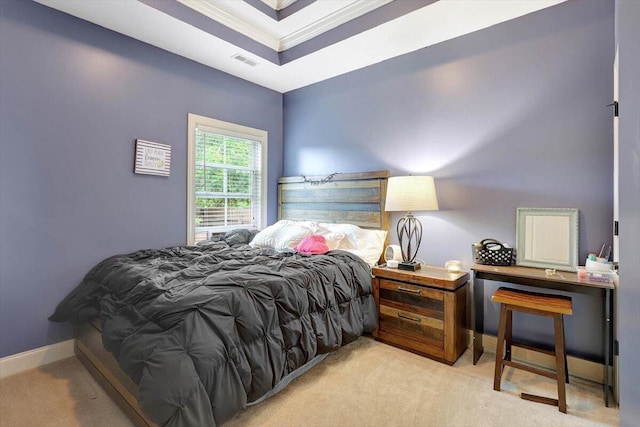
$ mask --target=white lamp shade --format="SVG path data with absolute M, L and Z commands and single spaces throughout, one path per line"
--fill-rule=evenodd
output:
M 398 177 L 389 177 L 387 184 L 387 190 L 385 207 L 385 211 L 403 211 L 412 212 L 417 211 L 438 210 L 438 204 L 433 176 L 400 176 Z

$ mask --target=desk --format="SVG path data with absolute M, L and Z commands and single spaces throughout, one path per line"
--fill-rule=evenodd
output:
M 471 328 L 473 332 L 473 364 L 475 365 L 483 352 L 482 339 L 480 333 L 484 332 L 483 324 L 484 320 L 484 280 L 490 280 L 536 287 L 598 296 L 603 299 L 605 316 L 604 333 L 604 362 L 605 370 L 604 387 L 605 405 L 608 407 L 610 387 L 609 383 L 612 368 L 610 358 L 610 351 L 613 347 L 613 327 L 612 292 L 616 287 L 611 283 L 604 283 L 578 279 L 576 273 L 564 272 L 558 272 L 553 275 L 546 275 L 545 269 L 515 266 L 495 266 L 475 264 L 471 268 L 472 273 L 471 300 Z M 482 325 L 479 329 L 478 324 Z

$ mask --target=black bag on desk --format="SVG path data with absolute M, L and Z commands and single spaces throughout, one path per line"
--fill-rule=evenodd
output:
M 474 262 L 478 264 L 502 266 L 509 266 L 513 264 L 514 250 L 515 249 L 506 247 L 500 242 L 494 239 L 483 239 L 481 242 L 472 244 L 472 254 Z

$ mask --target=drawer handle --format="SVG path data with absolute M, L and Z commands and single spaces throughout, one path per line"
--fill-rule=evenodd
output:
M 419 295 L 421 294 L 421 290 L 420 289 L 416 289 L 406 288 L 400 285 L 398 287 L 399 292 L 400 291 L 402 291 L 412 293 Z
M 401 313 L 397 313 L 397 316 L 404 319 L 419 323 L 421 322 L 421 319 L 417 317 L 413 317 L 405 315 Z

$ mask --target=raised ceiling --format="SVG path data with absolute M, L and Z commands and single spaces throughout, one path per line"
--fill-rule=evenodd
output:
M 34 0 L 45 5 L 257 84 L 283 93 L 302 87 L 509 20 L 561 3 L 567 0 L 114 0 L 108 1 Z

